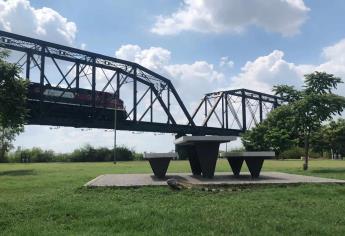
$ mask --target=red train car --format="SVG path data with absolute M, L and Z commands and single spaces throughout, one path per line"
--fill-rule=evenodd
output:
M 43 92 L 44 100 L 79 105 L 91 105 L 92 101 L 92 91 L 87 89 L 83 89 L 79 88 L 80 89 L 72 88 L 70 89 L 58 88 L 47 85 L 44 85 Z M 96 107 L 101 107 L 120 110 L 125 110 L 123 101 L 119 98 L 115 98 L 114 94 L 106 92 L 96 91 Z M 28 99 L 40 99 L 40 83 L 30 83 L 28 89 Z

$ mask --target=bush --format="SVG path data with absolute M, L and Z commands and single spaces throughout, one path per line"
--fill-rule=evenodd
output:
M 311 159 L 312 158 L 329 158 L 327 155 L 326 153 L 324 157 L 323 154 L 318 152 L 313 152 L 315 151 L 311 150 L 309 155 Z
M 293 147 L 289 149 L 284 151 L 281 154 L 280 152 L 279 158 L 284 159 L 300 159 L 303 155 L 304 157 L 304 149 L 300 147 Z
M 141 161 L 145 158 L 143 158 L 143 154 L 142 153 L 138 153 L 134 152 L 133 156 L 133 160 L 137 161 Z
M 279 156 L 279 158 L 284 159 L 299 159 L 304 156 L 305 156 L 305 153 L 304 148 L 298 147 L 293 147 L 289 149 L 282 152 Z M 327 154 L 323 155 L 317 152 L 315 152 L 311 150 L 309 154 L 309 157 L 312 158 L 328 158 L 328 156 Z
M 117 148 L 116 149 L 116 155 L 117 161 L 131 161 L 133 160 L 133 156 L 134 152 L 125 147 L 119 147 Z
M 235 147 L 230 149 L 229 149 L 226 151 L 219 151 L 219 158 L 225 158 L 220 156 L 222 155 L 220 154 L 227 152 L 244 152 L 246 151 L 244 147 Z
M 8 156 L 8 161 L 11 162 L 50 162 L 54 161 L 55 155 L 55 153 L 51 150 L 43 150 L 40 148 L 33 147 L 35 148 L 29 149 L 23 149 L 18 148 L 14 153 L 10 153 Z

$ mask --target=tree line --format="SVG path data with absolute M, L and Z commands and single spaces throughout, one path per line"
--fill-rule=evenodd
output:
M 70 153 L 57 153 L 51 150 L 44 150 L 40 148 L 36 147 L 30 149 L 26 149 L 18 148 L 14 151 L 7 154 L 2 162 L 21 163 L 26 163 L 49 162 L 109 162 L 114 161 L 114 149 L 104 147 L 96 148 L 89 145 L 85 145 L 85 146 L 77 149 Z M 135 152 L 135 151 L 123 146 L 124 147 L 116 147 L 116 161 L 124 161 L 143 160 L 143 154 Z

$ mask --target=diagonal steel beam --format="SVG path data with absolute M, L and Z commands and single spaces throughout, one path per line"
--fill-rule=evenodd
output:
M 228 104 L 228 106 L 230 111 L 234 118 L 234 119 L 239 127 L 241 129 L 242 129 L 242 125 L 240 121 L 236 111 L 234 107 L 233 106 L 231 99 L 231 95 L 229 96 L 230 95 L 226 95 L 230 97 L 227 98 Z M 231 125 L 232 127 L 232 124 Z
M 202 126 L 206 126 L 207 124 L 207 123 L 215 110 L 215 108 L 216 108 L 218 104 L 221 99 L 223 93 L 221 93 L 221 94 L 216 101 L 216 102 L 213 107 L 211 104 L 212 107 L 210 112 L 204 121 L 202 125 Z
M 222 126 L 222 123 L 217 113 L 215 111 L 214 113 L 220 125 Z M 210 100 L 207 100 L 211 108 L 212 108 L 212 102 L 211 104 Z M 217 99 L 223 99 L 221 97 L 222 97 L 221 95 L 220 97 L 220 98 Z M 219 104 L 217 103 L 218 104 L 214 106 L 216 106 Z

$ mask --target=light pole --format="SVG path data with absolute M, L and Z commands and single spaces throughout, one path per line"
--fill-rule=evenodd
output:
M 116 108 L 117 102 L 117 97 L 115 92 L 115 102 L 114 117 L 114 154 L 113 152 L 114 158 L 114 164 L 116 164 L 116 132 L 117 116 L 117 106 Z

